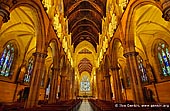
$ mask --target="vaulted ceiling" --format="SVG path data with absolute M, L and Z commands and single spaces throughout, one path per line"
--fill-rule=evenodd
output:
M 99 33 L 103 32 L 102 31 L 102 18 L 106 16 L 106 0 L 64 0 L 64 16 L 67 17 L 68 21 L 68 29 L 70 34 L 71 32 L 71 42 L 74 46 L 74 50 L 75 49 L 77 45 L 81 42 L 85 40 L 89 42 L 93 45 L 96 50 L 97 48 L 97 44 L 99 44 Z
M 92 71 L 92 64 L 89 62 L 91 61 L 86 58 L 83 58 L 78 65 L 78 69 L 80 74 L 85 71 L 87 71 L 90 75 Z

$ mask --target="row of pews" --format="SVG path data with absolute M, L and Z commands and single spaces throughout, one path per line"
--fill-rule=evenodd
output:
M 139 105 L 135 104 L 130 101 L 129 101 L 125 103 L 114 103 L 114 101 L 107 101 L 95 99 L 90 99 L 88 100 L 91 106 L 94 110 L 95 111 L 170 111 L 170 106 L 167 105 L 167 106 L 156 104 L 155 104 Z
M 57 101 L 56 103 L 50 104 L 41 104 L 40 106 L 27 109 L 24 108 L 24 105 L 22 105 L 20 104 L 21 105 L 14 103 L 15 104 L 5 105 L 1 105 L 0 107 L 0 111 L 78 111 L 78 109 L 80 105 L 82 102 L 82 100 L 80 99 L 72 99 L 74 100 L 62 101 Z
M 0 111 L 21 111 L 19 110 L 23 111 L 24 109 L 24 103 L 20 103 L 14 102 L 16 103 L 0 103 Z

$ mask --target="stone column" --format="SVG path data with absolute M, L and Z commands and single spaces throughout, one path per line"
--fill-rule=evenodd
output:
M 161 2 L 162 7 L 163 9 L 162 13 L 163 13 L 162 17 L 167 21 L 170 21 L 170 1 L 168 0 L 160 0 Z
M 76 90 L 75 83 L 75 73 L 73 69 L 72 74 L 72 83 L 71 81 L 72 85 L 72 88 L 71 86 L 72 90 L 71 88 L 72 92 L 72 99 L 76 98 L 75 97 L 75 90 L 76 92 L 75 88 Z
M 137 58 L 138 52 L 132 51 L 134 52 L 128 52 L 123 55 L 125 57 L 126 57 L 127 62 L 127 66 L 130 66 L 128 67 L 130 72 L 130 74 L 129 72 L 130 76 L 131 85 L 134 101 L 135 103 L 140 104 L 140 103 L 142 104 L 144 103 L 144 99 L 142 87 L 140 75 L 138 70 L 140 69 L 138 69 Z
M 61 96 L 60 94 L 60 100 L 64 101 L 65 99 L 66 101 L 66 76 L 62 75 L 59 77 L 61 77 L 61 81 L 60 88 L 61 89 L 60 92 Z
M 103 99 L 103 94 L 102 96 L 103 92 L 103 85 L 102 87 L 103 82 L 102 84 L 101 72 L 100 72 L 99 76 L 98 79 L 99 77 L 98 82 L 98 91 L 99 99 L 103 100 L 101 99 Z
M 100 78 L 99 77 L 99 69 L 96 69 L 96 98 L 99 99 L 99 94 L 100 90 L 99 83 Z
M 103 80 L 105 79 L 101 80 L 101 85 L 102 87 L 100 88 L 101 92 L 100 90 L 101 94 L 101 98 L 102 100 L 106 100 L 106 96 L 105 85 L 105 80 Z
M 10 0 L 9 2 L 2 1 L 4 2 L 0 2 L 0 30 L 1 28 L 3 24 L 3 23 L 8 22 L 9 18 L 10 19 L 9 15 L 10 17 L 9 8 L 9 4 Z
M 71 91 L 70 90 L 70 80 L 67 79 L 66 82 L 66 89 L 65 87 L 66 91 L 65 89 L 66 100 L 69 100 Z
M 94 97 L 95 94 L 94 90 L 95 92 L 94 88 L 95 90 L 94 81 L 94 76 L 92 82 L 91 80 L 91 85 L 92 95 L 94 98 L 95 96 Z
M 110 75 L 109 74 L 104 76 L 105 80 L 105 87 L 106 97 L 106 101 L 111 101 L 111 88 L 110 79 Z
M 56 97 L 58 86 L 58 76 L 60 68 L 53 68 L 55 67 L 51 68 L 52 72 L 52 79 L 50 85 L 50 90 L 49 99 L 48 103 L 55 103 L 56 101 Z
M 28 99 L 25 105 L 26 108 L 33 108 L 31 107 L 36 106 L 38 105 L 38 101 L 40 88 L 42 77 L 43 70 L 42 70 L 44 67 L 45 61 L 45 57 L 46 59 L 47 55 L 46 53 L 36 52 L 34 53 L 33 54 L 34 58 L 35 58 L 33 71 L 31 79 L 30 89 Z
M 96 99 L 97 95 L 97 88 L 96 84 L 97 86 L 96 79 L 96 75 L 94 75 L 93 80 L 94 93 L 93 97 L 95 97 Z
M 115 102 L 118 103 L 122 103 L 123 99 L 122 94 L 121 81 L 120 83 L 119 70 L 120 68 L 117 66 L 113 67 L 111 67 L 113 80 L 114 91 L 115 97 Z

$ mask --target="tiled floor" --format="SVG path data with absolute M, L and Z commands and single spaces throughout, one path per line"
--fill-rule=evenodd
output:
M 80 107 L 78 111 L 94 111 L 90 105 L 88 101 L 89 100 L 83 100 L 81 105 L 80 106 Z

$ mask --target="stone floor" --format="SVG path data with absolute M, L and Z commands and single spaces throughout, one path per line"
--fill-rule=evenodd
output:
M 94 111 L 90 105 L 88 101 L 89 100 L 84 99 L 82 102 L 82 104 L 80 106 L 78 111 Z

